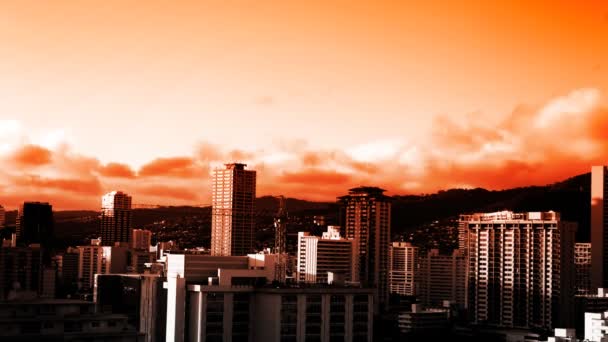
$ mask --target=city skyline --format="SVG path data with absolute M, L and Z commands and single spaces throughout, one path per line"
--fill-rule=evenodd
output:
M 4 189 L 0 202 L 10 210 L 26 199 L 52 202 L 57 209 L 93 209 L 98 196 L 113 189 L 125 190 L 143 203 L 178 205 L 210 202 L 211 170 L 228 162 L 242 162 L 259 171 L 258 188 L 259 195 L 283 195 L 311 200 L 333 200 L 343 189 L 372 183 L 387 189 L 389 194 L 417 194 L 458 187 L 482 187 L 492 189 L 548 184 L 587 171 L 591 165 L 603 165 L 607 159 L 608 98 L 608 43 L 608 3 L 602 2 L 538 1 L 532 4 L 509 1 L 479 3 L 474 1 L 430 2 L 362 1 L 348 7 L 342 2 L 259 1 L 248 4 L 180 1 L 174 4 L 94 1 L 84 4 L 73 1 L 0 3 L 0 46 L 2 79 L 0 83 L 0 159 L 7 167 L 0 171 L 0 184 Z

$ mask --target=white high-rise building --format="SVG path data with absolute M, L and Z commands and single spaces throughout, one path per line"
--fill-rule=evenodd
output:
M 385 190 L 375 187 L 357 187 L 349 190 L 349 194 L 338 199 L 345 211 L 344 236 L 348 239 L 353 239 L 358 257 L 357 265 L 358 269 L 358 280 L 365 286 L 375 288 L 376 293 L 374 298 L 375 312 L 379 313 L 385 309 L 388 303 L 389 289 L 389 250 L 391 243 L 391 198 L 383 194 Z
M 328 272 L 342 275 L 346 281 L 355 281 L 356 271 L 353 244 L 354 241 L 342 238 L 339 232 L 339 227 L 335 226 L 328 226 L 327 232 L 323 233 L 322 237 L 313 236 L 305 232 L 298 232 L 297 263 L 297 281 L 309 283 L 328 283 Z
M 561 221 L 558 212 L 541 212 L 515 213 L 506 211 L 495 213 L 471 215 L 468 220 L 469 270 L 469 287 L 468 308 L 472 315 L 471 319 L 474 323 L 509 327 L 550 329 L 572 323 L 574 288 L 574 237 L 577 224 Z
M 144 250 L 149 251 L 151 244 L 152 233 L 150 230 L 140 229 L 131 229 L 131 248 L 138 250 Z
M 128 243 L 131 226 L 131 205 L 132 197 L 120 191 L 113 191 L 102 196 L 101 221 L 101 241 L 104 246 L 113 246 L 117 243 Z
M 225 169 L 217 169 L 213 171 L 212 190 L 212 221 L 211 254 L 219 256 L 243 256 L 253 252 L 254 246 L 254 207 L 256 195 L 256 171 L 245 170 L 246 164 L 225 164 Z
M 608 287 L 608 252 L 608 224 L 607 220 L 608 210 L 608 167 L 604 166 L 593 166 L 591 172 L 591 229 L 592 259 L 591 286 L 593 289 L 598 288 L 604 288 Z
M 418 248 L 407 242 L 393 242 L 389 252 L 389 262 L 390 268 L 389 273 L 390 293 L 393 293 L 401 295 L 412 296 L 416 295 L 416 277 L 418 265 Z

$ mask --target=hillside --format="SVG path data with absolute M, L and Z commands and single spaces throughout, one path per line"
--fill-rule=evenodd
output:
M 424 225 L 434 221 L 448 221 L 463 213 L 505 210 L 524 211 L 537 211 L 554 210 L 561 213 L 563 219 L 579 223 L 577 241 L 589 241 L 590 207 L 590 173 L 573 177 L 561 182 L 545 186 L 534 186 L 492 191 L 484 189 L 451 189 L 431 194 L 394 196 L 392 215 L 392 234 L 396 235 L 411 232 Z M 169 238 L 180 239 L 190 245 L 208 245 L 210 238 L 210 207 L 163 207 L 151 209 L 133 209 L 133 226 L 153 229 L 161 239 Z M 55 231 L 59 242 L 64 246 L 86 243 L 87 239 L 99 235 L 99 212 L 91 211 L 59 211 L 54 213 L 56 223 Z M 313 215 L 325 215 L 330 223 L 338 223 L 339 207 L 335 202 L 314 202 L 292 198 L 286 198 L 286 207 L 294 222 L 290 229 L 310 230 L 317 233 L 311 224 Z M 265 246 L 273 239 L 272 217 L 278 208 L 279 201 L 276 197 L 266 196 L 256 199 L 258 237 L 261 246 Z M 17 211 L 8 211 L 7 216 L 7 225 L 14 225 Z

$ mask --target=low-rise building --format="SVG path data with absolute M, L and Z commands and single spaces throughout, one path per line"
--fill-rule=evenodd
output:
M 96 314 L 94 303 L 77 300 L 53 299 L 10 302 L 0 302 L 0 341 L 34 341 L 38 340 L 53 341 L 106 341 L 135 342 L 143 341 L 143 335 L 138 333 L 133 329 L 129 329 L 126 315 L 106 314 Z
M 449 326 L 449 313 L 448 309 L 440 308 L 431 308 L 425 309 L 421 304 L 412 304 L 410 311 L 403 312 L 398 315 L 398 326 L 402 334 L 434 334 L 446 331 Z

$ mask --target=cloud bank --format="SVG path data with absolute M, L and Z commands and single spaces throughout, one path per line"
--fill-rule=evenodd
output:
M 136 169 L 127 164 L 114 162 L 106 163 L 75 150 L 72 144 L 51 139 L 52 143 L 30 140 L 17 120 L 0 120 L 0 160 L 3 166 L 0 170 L 0 204 L 12 209 L 25 200 L 49 201 L 58 209 L 95 209 L 99 207 L 101 194 L 117 188 L 132 194 L 135 204 L 197 205 L 210 203 L 210 172 L 226 162 L 242 161 L 258 172 L 258 195 L 283 195 L 312 200 L 333 200 L 355 185 L 375 185 L 387 189 L 391 194 L 426 193 L 452 187 L 482 187 L 494 189 L 549 183 L 587 171 L 594 164 L 605 164 L 608 160 L 608 108 L 601 106 L 601 93 L 595 89 L 579 89 L 537 107 L 521 105 L 499 122 L 489 122 L 479 113 L 462 116 L 441 115 L 437 117 L 426 141 L 411 142 L 405 137 L 393 137 L 336 150 L 312 149 L 306 141 L 296 140 L 268 149 L 246 150 L 226 150 L 209 142 L 202 142 L 189 153 L 181 156 L 157 158 Z

